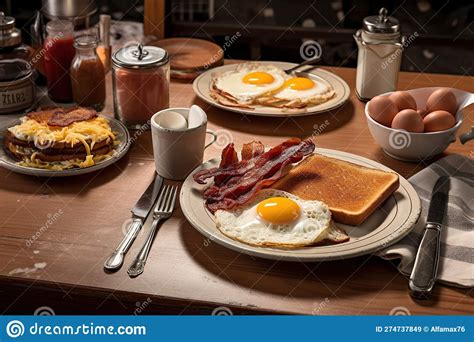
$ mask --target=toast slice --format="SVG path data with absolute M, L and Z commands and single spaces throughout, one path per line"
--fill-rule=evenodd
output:
M 329 207 L 335 221 L 350 225 L 360 225 L 374 212 L 376 208 L 390 196 L 399 187 L 399 179 L 397 173 L 387 172 L 362 166 L 345 161 L 317 154 L 313 154 L 291 169 L 288 174 L 275 183 L 272 187 L 291 193 L 305 200 L 318 200 L 326 203 Z

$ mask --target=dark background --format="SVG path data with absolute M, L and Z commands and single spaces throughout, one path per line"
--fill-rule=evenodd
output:
M 403 35 L 409 36 L 416 31 L 420 35 L 404 52 L 402 66 L 402 70 L 409 71 L 471 75 L 473 70 L 474 46 L 474 4 L 473 0 L 449 1 L 421 0 L 415 1 L 356 1 L 334 0 L 330 1 L 272 0 L 246 0 L 234 1 L 214 0 L 213 18 L 209 16 L 209 6 L 212 1 L 194 0 L 167 0 L 166 5 L 168 15 L 166 19 L 166 37 L 187 36 L 212 40 L 221 45 L 238 30 L 242 37 L 226 51 L 226 57 L 236 59 L 260 59 L 265 60 L 300 61 L 299 48 L 304 38 L 316 40 L 323 46 L 323 65 L 355 67 L 357 59 L 357 47 L 352 36 L 362 25 L 362 20 L 365 16 L 377 14 L 380 7 L 385 6 L 392 15 L 400 20 Z M 100 13 L 110 13 L 115 20 L 122 20 L 143 22 L 144 1 L 124 0 L 97 0 Z M 41 5 L 41 0 L 0 0 L 0 8 L 17 19 L 17 26 L 29 30 L 29 23 L 35 12 Z M 27 41 L 28 34 L 23 34 Z

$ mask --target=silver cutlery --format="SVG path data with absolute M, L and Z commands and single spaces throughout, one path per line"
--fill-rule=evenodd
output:
M 439 263 L 440 245 L 440 238 L 446 211 L 448 200 L 449 187 L 450 181 L 448 176 L 441 176 L 436 182 L 434 186 L 429 207 L 427 219 L 423 236 L 416 256 L 409 283 L 410 291 L 411 296 L 415 298 L 429 298 L 435 283 Z
M 321 58 L 320 57 L 316 57 L 311 59 L 306 60 L 292 68 L 284 70 L 285 73 L 289 75 L 293 73 L 296 70 L 304 66 L 308 65 L 312 65 L 315 63 L 319 62 Z
M 178 187 L 176 186 L 165 185 L 159 197 L 153 213 L 153 222 L 149 233 L 141 249 L 132 263 L 128 270 L 129 277 L 135 277 L 143 273 L 146 262 L 157 231 L 158 231 L 158 224 L 162 221 L 168 219 L 172 214 L 176 200 Z
M 153 208 L 153 206 L 160 192 L 163 182 L 163 178 L 155 173 L 155 177 L 146 190 L 142 195 L 131 211 L 133 219 L 127 230 L 127 232 L 125 236 L 118 246 L 104 263 L 104 268 L 108 271 L 116 271 L 123 265 L 124 256 L 127 252 L 141 229 L 146 218 Z

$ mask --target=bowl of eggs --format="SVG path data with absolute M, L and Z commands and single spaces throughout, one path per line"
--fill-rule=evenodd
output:
M 397 91 L 384 94 L 374 97 L 366 104 L 365 111 L 369 129 L 373 137 L 386 153 L 394 158 L 406 161 L 417 161 L 429 159 L 443 152 L 450 144 L 456 140 L 456 132 L 461 125 L 463 120 L 462 109 L 474 102 L 474 94 L 453 88 L 444 88 L 431 87 L 402 91 Z

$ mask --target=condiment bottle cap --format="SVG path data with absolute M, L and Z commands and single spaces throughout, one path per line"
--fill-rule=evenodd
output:
M 388 12 L 386 8 L 381 8 L 378 16 L 369 16 L 364 18 L 363 23 L 363 30 L 373 33 L 385 33 L 389 34 L 392 33 L 396 33 L 400 31 L 400 27 L 398 19 L 394 18 L 395 17 L 388 16 Z
M 0 12 L 0 47 L 7 47 L 16 45 L 21 43 L 21 31 L 15 27 L 15 20 L 13 17 L 5 16 L 4 12 Z

